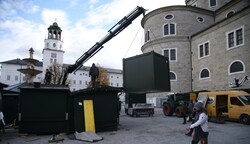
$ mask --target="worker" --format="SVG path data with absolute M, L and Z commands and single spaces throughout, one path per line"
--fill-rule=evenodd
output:
M 188 122 L 193 122 L 193 119 L 195 115 L 195 112 L 193 110 L 195 103 L 199 102 L 195 99 L 196 100 L 190 100 L 190 102 L 188 106 L 188 112 L 189 118 Z
M 186 117 L 187 107 L 187 103 L 184 101 L 181 102 L 182 108 L 183 110 L 182 111 L 183 123 L 181 124 L 186 124 Z
M 191 115 L 190 113 L 188 122 L 191 122 L 191 124 L 195 123 L 195 120 L 193 118 L 195 117 L 196 113 L 193 109 L 194 109 L 194 106 L 197 102 L 197 100 L 193 100 L 192 103 L 193 103 L 192 110 L 190 105 L 189 109 L 190 108 L 189 112 L 191 109 Z M 193 130 L 193 128 L 189 130 L 187 134 L 186 132 L 185 135 L 190 136 L 192 136 Z
M 208 134 L 209 136 L 208 127 L 208 117 L 206 113 L 206 111 L 203 107 L 203 103 L 201 102 L 197 102 L 194 106 L 194 112 L 196 112 L 194 123 L 187 129 L 189 130 L 193 128 L 194 128 L 194 133 L 192 141 L 192 144 L 198 144 L 200 140 L 202 144 L 207 144 L 208 142 Z
M 50 85 L 51 81 L 51 78 L 53 74 L 47 69 L 46 68 L 46 72 L 44 81 L 46 85 Z
M 91 75 L 92 87 L 95 87 L 95 82 L 96 80 L 99 76 L 99 71 L 97 67 L 96 67 L 94 63 L 93 63 L 91 68 L 90 69 L 89 74 L 89 78 Z

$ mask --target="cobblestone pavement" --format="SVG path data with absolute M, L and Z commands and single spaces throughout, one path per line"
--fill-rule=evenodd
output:
M 120 118 L 119 130 L 117 131 L 106 132 L 96 133 L 100 136 L 103 137 L 103 141 L 95 142 L 97 144 L 187 144 L 191 143 L 191 137 L 186 136 L 183 134 L 187 131 L 185 129 L 188 127 L 189 123 L 185 125 L 182 124 L 182 118 L 176 118 L 175 116 L 169 117 L 164 116 L 161 109 L 156 108 L 154 117 L 138 117 L 134 118 L 121 113 Z M 218 124 L 209 122 L 209 131 L 210 129 L 209 138 L 209 143 L 214 144 L 244 144 L 249 143 L 250 139 L 250 125 L 245 125 L 235 122 L 227 122 L 224 124 Z M 5 144 L 43 144 L 47 143 L 53 137 L 50 135 L 44 135 L 40 136 L 34 135 L 30 135 L 23 137 L 19 136 L 18 131 L 13 129 L 6 129 L 6 133 L 1 135 L 2 140 L 0 143 Z M 64 141 L 60 143 L 69 144 L 88 144 L 88 142 L 84 142 L 75 140 L 70 140 L 67 135 L 63 135 L 58 137 L 64 138 Z

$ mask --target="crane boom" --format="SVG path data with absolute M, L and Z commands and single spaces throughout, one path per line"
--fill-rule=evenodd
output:
M 108 34 L 104 37 L 98 42 L 96 43 L 86 52 L 77 60 L 76 60 L 75 64 L 71 65 L 66 68 L 62 82 L 62 85 L 65 85 L 68 75 L 68 74 L 78 70 L 82 67 L 85 62 L 93 56 L 99 51 L 103 48 L 103 44 L 104 44 L 110 40 L 118 34 L 128 26 L 132 23 L 132 21 L 142 14 L 144 15 L 146 10 L 142 7 L 137 6 L 135 9 L 122 19 L 109 30 L 108 29 Z

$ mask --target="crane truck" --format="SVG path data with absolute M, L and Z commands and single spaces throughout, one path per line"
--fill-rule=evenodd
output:
M 128 26 L 132 23 L 132 21 L 142 14 L 145 15 L 145 11 L 147 11 L 142 7 L 137 6 L 135 9 L 126 16 L 123 18 L 109 30 L 108 29 L 108 34 L 102 38 L 99 42 L 96 43 L 86 52 L 78 59 L 76 60 L 75 64 L 71 65 L 67 67 L 64 73 L 63 79 L 61 84 L 64 85 L 65 85 L 69 74 L 78 70 L 82 67 L 84 63 L 88 60 L 103 48 L 103 45 L 117 35 Z

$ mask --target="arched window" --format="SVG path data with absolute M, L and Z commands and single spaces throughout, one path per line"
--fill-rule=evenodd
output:
M 170 80 L 172 81 L 176 81 L 177 79 L 177 77 L 175 73 L 170 71 Z
M 167 23 L 169 24 L 165 24 L 163 29 L 164 29 L 163 33 L 164 31 L 164 36 L 173 35 L 177 34 L 176 33 L 176 24 L 172 23 Z
M 235 12 L 234 11 L 230 11 L 229 14 L 228 12 L 226 17 L 230 17 L 234 15 Z
M 201 70 L 200 75 L 200 79 L 205 79 L 210 78 L 210 73 L 208 69 L 206 68 L 205 68 Z
M 233 62 L 232 62 L 229 67 L 229 74 L 240 73 L 245 71 L 244 68 L 245 70 L 244 65 L 244 63 L 238 60 Z

